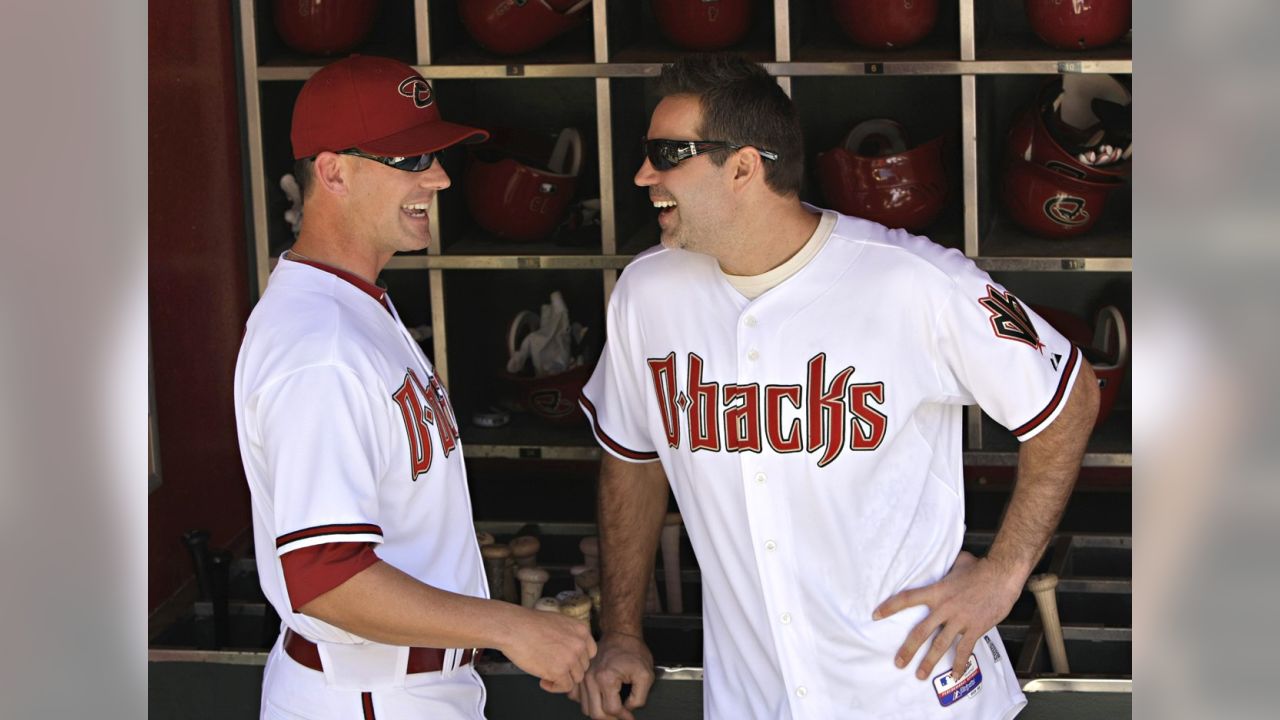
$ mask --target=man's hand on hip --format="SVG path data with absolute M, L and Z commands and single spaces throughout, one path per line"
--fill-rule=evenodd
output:
M 913 628 L 894 658 L 896 666 L 903 669 L 924 642 L 937 631 L 932 643 L 916 672 L 918 679 L 928 678 L 937 663 L 954 643 L 957 648 L 952 673 L 953 678 L 959 678 L 963 673 L 977 640 L 1007 616 L 1020 594 L 1024 578 L 1013 577 L 989 558 L 979 558 L 962 550 L 949 573 L 937 583 L 919 588 L 902 591 L 882 603 L 873 614 L 873 619 L 880 620 L 909 607 L 924 605 L 930 609 L 929 615 Z

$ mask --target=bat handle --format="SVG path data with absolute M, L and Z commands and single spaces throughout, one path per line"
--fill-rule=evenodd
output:
M 210 565 L 209 534 L 208 530 L 192 529 L 183 533 L 182 539 L 191 555 L 195 571 L 199 593 L 199 599 L 205 601 L 212 601 L 212 581 Z
M 681 517 L 679 513 L 668 513 L 661 534 L 661 545 L 668 612 L 672 614 L 683 614 L 680 554 Z
M 229 645 L 230 625 L 229 600 L 231 553 L 223 548 L 211 552 L 210 565 L 212 569 L 212 600 L 215 634 L 215 649 L 220 649 Z
M 1056 574 L 1047 573 L 1033 576 L 1028 580 L 1027 588 L 1035 597 L 1043 626 L 1053 672 L 1057 674 L 1066 674 L 1070 672 L 1065 649 L 1065 644 L 1056 601 L 1056 590 L 1059 580 Z

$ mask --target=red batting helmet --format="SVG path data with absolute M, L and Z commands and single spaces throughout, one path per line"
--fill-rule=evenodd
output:
M 499 376 L 510 386 L 519 407 L 528 411 L 550 423 L 560 425 L 572 425 L 586 422 L 579 405 L 582 389 L 594 369 L 589 365 L 580 365 L 558 374 L 539 377 L 518 375 L 502 371 Z
M 517 409 L 526 410 L 551 424 L 570 425 L 586 422 L 578 403 L 582 389 L 592 373 L 592 366 L 580 361 L 585 360 L 585 354 L 577 358 L 578 363 L 559 373 L 539 376 L 527 374 L 528 359 L 520 359 L 499 372 L 499 377 L 506 385 L 514 400 Z M 508 353 L 513 360 L 517 359 L 517 351 L 530 333 L 538 330 L 541 318 L 531 311 L 522 311 L 514 317 L 507 333 Z M 523 365 L 525 372 L 510 371 Z M 559 293 L 553 293 L 552 300 L 553 306 Z M 549 307 L 543 305 L 544 316 Z
M 362 42 L 372 27 L 378 8 L 378 0 L 354 0 L 339 2 L 324 2 L 320 0 L 275 0 L 273 4 L 273 17 L 275 28 L 286 45 L 298 52 L 310 55 L 329 55 L 345 52 Z
M 934 221 L 945 204 L 947 184 L 942 162 L 942 137 L 908 150 L 904 129 L 897 123 L 883 118 L 861 122 L 850 130 L 841 146 L 820 154 L 817 159 L 817 169 L 820 185 L 828 203 L 839 212 L 875 221 L 892 228 L 903 228 L 918 233 Z
M 1093 329 L 1089 327 L 1085 320 L 1069 312 L 1055 308 L 1033 305 L 1033 310 L 1082 351 L 1092 367 L 1098 383 L 1100 392 L 1100 404 L 1094 427 L 1103 423 L 1109 415 L 1118 395 L 1119 386 L 1123 379 L 1128 360 L 1129 333 L 1123 315 L 1117 307 L 1108 305 L 1098 310 Z
M 752 0 L 653 0 L 653 10 L 662 33 L 674 44 L 690 50 L 713 50 L 725 48 L 740 41 L 749 29 L 752 13 Z
M 481 46 L 497 54 L 514 55 L 536 50 L 560 35 L 584 23 L 590 16 L 584 9 L 589 6 L 591 0 L 458 0 L 461 19 L 468 32 Z
M 471 216 L 483 229 L 503 239 L 525 242 L 541 240 L 549 235 L 563 219 L 574 194 L 582 161 L 582 141 L 577 129 L 565 128 L 551 144 L 549 137 L 526 131 L 507 129 L 494 129 L 492 144 L 472 148 L 466 175 L 466 198 Z
M 1032 105 L 1019 112 L 1009 131 L 1007 150 L 1010 157 L 1018 157 L 1071 177 L 1099 182 L 1113 181 L 1131 174 L 1131 160 L 1127 153 L 1120 160 L 1105 164 L 1088 164 L 1082 156 L 1105 146 L 1111 146 L 1122 152 L 1131 147 L 1132 141 L 1127 124 L 1129 97 L 1128 90 L 1110 76 L 1093 76 L 1087 79 L 1073 80 L 1068 85 L 1061 77 L 1043 85 Z M 1105 110 L 1116 108 L 1123 117 L 1109 125 L 1098 118 L 1093 109 Z
M 918 42 L 928 35 L 936 23 L 938 12 L 938 0 L 832 0 L 832 10 L 836 21 L 843 32 L 857 44 L 868 48 L 879 49 L 905 48 Z
M 1102 215 L 1109 193 L 1123 183 L 1115 182 L 1099 182 L 1072 177 L 1017 157 L 1006 159 L 1002 191 L 1002 198 L 1007 211 L 1015 222 L 1026 230 L 1050 238 L 1068 238 L 1088 232 Z
M 1119 39 L 1131 28 L 1131 0 L 1023 0 L 1029 22 L 1036 35 L 1045 42 L 1055 48 L 1081 50 L 1109 45 Z

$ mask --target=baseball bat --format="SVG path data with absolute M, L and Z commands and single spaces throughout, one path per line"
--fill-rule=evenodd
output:
M 229 645 L 229 584 L 230 568 L 232 557 L 230 552 L 224 549 L 211 551 L 209 560 L 210 564 L 212 584 L 211 590 L 214 625 L 215 649 L 220 649 Z
M 531 568 L 536 566 L 536 557 L 541 545 L 538 537 L 526 535 L 513 538 L 509 543 L 516 565 L 520 568 Z
M 560 613 L 589 625 L 591 624 L 591 617 L 592 603 L 588 596 L 579 591 L 573 590 L 558 593 L 556 599 L 559 603 Z
M 683 614 L 680 556 L 680 538 L 682 519 L 679 512 L 671 512 L 666 515 L 661 536 L 661 543 L 667 604 L 668 611 L 672 614 Z
M 199 601 L 213 603 L 213 572 L 209 544 L 209 532 L 201 529 L 192 529 L 183 533 L 182 539 L 192 558 L 197 584 Z M 216 617 L 212 624 L 205 622 L 196 622 L 196 644 L 198 649 L 205 650 L 219 649 L 217 625 Z
M 516 574 L 520 584 L 521 592 L 521 605 L 527 608 L 533 608 L 542 594 L 543 589 L 549 577 L 549 573 L 545 569 L 534 567 L 520 567 Z
M 183 533 L 182 539 L 192 557 L 199 593 L 199 599 L 203 601 L 212 601 L 212 583 L 209 565 L 209 532 L 205 530 L 193 529 Z
M 571 571 L 574 581 L 575 587 L 585 593 L 589 592 L 592 588 L 600 586 L 600 574 L 598 569 L 594 568 L 589 568 L 585 566 L 575 566 Z M 573 572 L 577 567 L 582 567 L 582 570 L 578 572 Z
M 658 593 L 656 577 L 656 571 L 650 575 L 650 580 L 646 595 L 645 613 L 650 614 L 662 614 L 662 605 Z
M 504 592 L 504 580 L 507 562 L 510 558 L 511 552 L 510 548 L 504 544 L 482 545 L 481 552 L 489 588 L 490 597 L 496 599 L 505 599 Z
M 583 537 L 579 545 L 584 557 L 584 564 L 593 568 L 599 568 L 599 549 L 598 538 L 594 536 Z
M 1059 580 L 1057 574 L 1047 573 L 1033 576 L 1027 581 L 1027 588 L 1035 597 L 1044 631 L 1053 671 L 1058 674 L 1065 674 L 1070 672 L 1066 655 L 1064 641 L 1056 601 L 1056 590 Z
M 519 603 L 519 591 L 515 575 L 517 567 L 515 559 L 513 555 L 508 555 L 504 563 L 502 583 L 502 598 L 508 602 L 515 603 Z

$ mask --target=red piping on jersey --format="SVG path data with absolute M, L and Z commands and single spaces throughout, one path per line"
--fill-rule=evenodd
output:
M 296 541 L 320 536 L 335 535 L 374 534 L 381 536 L 383 532 L 379 526 L 371 524 L 334 524 L 303 529 L 278 537 L 276 541 L 277 548 Z
M 1056 391 L 1053 397 L 1044 409 L 1028 422 L 1012 431 L 1015 436 L 1019 438 L 1037 427 L 1055 412 L 1066 396 L 1067 386 L 1080 356 L 1080 350 L 1073 345 L 1072 350 Z
M 386 290 L 368 282 L 362 278 L 348 271 L 311 260 L 303 258 L 296 254 L 286 250 L 286 254 L 282 254 L 281 258 L 307 265 L 324 271 L 334 275 L 356 287 L 376 300 L 390 312 L 390 308 L 386 299 Z
M 372 702 L 372 696 L 371 692 L 363 692 L 361 696 L 363 713 L 364 720 L 376 720 Z
M 580 403 L 591 419 L 595 433 L 602 443 L 619 455 L 636 460 L 654 460 L 658 458 L 657 452 L 642 452 L 631 450 L 618 443 L 606 434 L 600 426 L 594 406 L 586 396 L 580 397 Z

